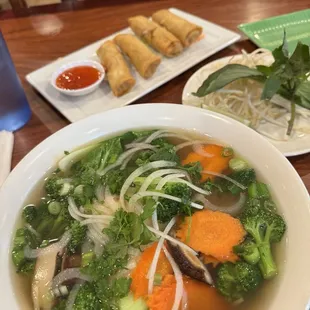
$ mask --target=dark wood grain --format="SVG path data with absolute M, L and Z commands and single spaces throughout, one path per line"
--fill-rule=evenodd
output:
M 163 8 L 176 7 L 233 30 L 241 23 L 251 22 L 272 16 L 309 8 L 309 0 L 285 0 L 281 1 L 251 0 L 186 0 L 126 1 L 100 1 L 93 0 L 91 5 L 89 1 L 74 4 L 69 2 L 59 5 L 33 9 L 22 13 L 30 16 L 17 18 L 18 15 L 11 12 L 5 13 L 0 21 L 0 26 L 8 45 L 18 73 L 22 81 L 33 112 L 32 118 L 26 126 L 15 133 L 15 143 L 12 166 L 15 166 L 30 150 L 47 137 L 70 123 L 59 113 L 31 87 L 25 81 L 25 75 L 54 60 L 106 36 L 127 26 L 127 18 L 136 14 L 151 15 L 155 10 Z M 240 52 L 242 48 L 251 51 L 255 49 L 254 45 L 248 41 L 242 41 L 218 53 L 154 91 L 140 99 L 135 103 L 154 102 L 180 103 L 182 90 L 189 77 L 201 66 L 215 59 Z M 289 158 L 310 191 L 310 154 Z M 61 28 L 48 34 L 40 34 L 40 27 L 49 22 L 49 26 L 56 23 Z M 50 13 L 43 15 L 37 15 L 41 13 Z

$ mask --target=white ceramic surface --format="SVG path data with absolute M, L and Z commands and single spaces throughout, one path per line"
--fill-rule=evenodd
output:
M 154 75 L 150 78 L 146 80 L 141 77 L 131 65 L 132 74 L 136 80 L 136 84 L 130 92 L 120 97 L 115 97 L 107 83 L 102 83 L 96 91 L 86 96 L 79 98 L 72 98 L 64 95 L 55 90 L 49 82 L 54 71 L 62 65 L 69 62 L 84 59 L 89 59 L 99 61 L 96 51 L 104 41 L 113 39 L 117 34 L 124 33 L 132 33 L 132 31 L 128 28 L 122 30 L 98 41 L 75 52 L 45 66 L 27 75 L 26 78 L 31 85 L 38 91 L 58 110 L 71 122 L 77 121 L 91 115 L 115 108 L 121 107 L 129 104 L 177 76 L 203 60 L 235 42 L 241 38 L 239 34 L 180 10 L 171 8 L 171 12 L 199 25 L 203 28 L 204 37 L 200 41 L 185 49 L 179 56 L 172 58 L 168 58 L 162 57 L 162 61 Z
M 280 273 L 273 281 L 261 289 L 257 295 L 256 306 L 251 307 L 251 310 L 305 310 L 310 294 L 310 266 L 309 262 L 310 250 L 310 211 L 309 196 L 300 178 L 289 162 L 276 148 L 254 131 L 236 121 L 221 115 L 204 110 L 180 105 L 145 104 L 111 110 L 91 117 L 66 127 L 48 138 L 30 152 L 17 166 L 12 172 L 0 190 L 1 213 L 0 222 L 0 287 L 1 309 L 24 309 L 18 306 L 13 289 L 9 269 L 10 263 L 10 245 L 14 224 L 25 199 L 38 182 L 63 154 L 64 150 L 70 150 L 96 139 L 122 131 L 130 129 L 168 127 L 185 129 L 209 135 L 230 145 L 238 151 L 254 168 L 258 170 L 262 180 L 269 184 L 272 190 L 273 196 L 278 203 L 279 210 L 285 217 L 288 227 L 284 240 L 285 246 L 280 264 Z
M 53 74 L 51 80 L 51 84 L 56 90 L 65 95 L 70 96 L 83 96 L 91 93 L 97 89 L 100 85 L 100 84 L 104 79 L 105 75 L 105 71 L 103 67 L 99 62 L 90 60 L 78 60 L 80 61 L 76 61 L 70 62 L 59 67 Z M 99 79 L 94 83 L 86 87 L 79 89 L 70 90 L 68 89 L 64 89 L 57 86 L 56 81 L 59 75 L 63 73 L 63 72 L 67 70 L 76 67 L 78 67 L 81 66 L 93 67 L 100 71 L 101 75 Z
M 219 59 L 207 64 L 194 73 L 189 79 L 186 84 L 183 90 L 182 97 L 182 103 L 187 104 L 188 98 L 192 96 L 191 93 L 196 91 L 201 85 L 206 78 L 212 73 L 217 70 L 221 67 L 227 64 L 232 57 L 230 56 Z M 264 136 L 264 138 L 271 142 L 282 154 L 288 157 L 293 156 L 304 154 L 310 152 L 310 134 L 305 134 L 303 137 L 291 139 L 286 141 L 277 141 Z M 237 59 L 239 55 L 235 55 L 234 58 Z

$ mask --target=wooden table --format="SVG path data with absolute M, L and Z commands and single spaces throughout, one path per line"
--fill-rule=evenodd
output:
M 47 137 L 70 123 L 60 114 L 25 81 L 26 74 L 50 62 L 127 26 L 127 18 L 132 15 L 141 14 L 148 16 L 156 10 L 163 8 L 176 7 L 236 31 L 238 24 L 262 19 L 268 17 L 308 8 L 310 0 L 285 0 L 281 1 L 265 0 L 171 0 L 162 0 L 140 1 L 129 0 L 125 1 L 115 0 L 98 1 L 94 0 L 81 3 L 65 2 L 61 5 L 51 6 L 16 12 L 8 12 L 1 15 L 0 26 L 8 45 L 18 73 L 24 86 L 33 114 L 29 123 L 15 134 L 15 144 L 13 158 L 14 167 L 30 150 Z M 244 38 L 242 41 L 218 53 L 161 87 L 140 99 L 136 103 L 150 102 L 154 103 L 159 102 L 180 103 L 182 90 L 189 77 L 201 66 L 215 59 L 229 55 L 239 53 L 242 48 L 252 52 L 256 46 Z M 310 191 L 310 154 L 289 158 Z M 44 21 L 51 20 L 56 16 L 62 24 L 62 30 L 47 35 L 40 34 L 38 26 Z M 13 15 L 30 15 L 19 18 Z M 44 13 L 49 15 L 36 15 Z

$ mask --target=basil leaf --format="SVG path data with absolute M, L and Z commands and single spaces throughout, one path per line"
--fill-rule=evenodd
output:
M 302 83 L 301 83 L 299 87 L 297 88 L 296 93 L 297 98 L 296 103 L 301 106 L 305 108 L 310 110 L 310 81 L 306 81 Z
M 262 73 L 266 76 L 272 75 L 271 74 L 272 72 L 271 67 L 266 66 L 262 65 L 257 65 L 256 68 L 258 71 Z
M 275 60 L 274 64 L 272 66 L 276 67 L 282 64 L 285 64 L 289 58 L 288 44 L 287 42 L 286 35 L 286 31 L 284 31 L 284 34 L 283 41 L 282 45 L 275 49 L 274 50 L 272 53 Z
M 281 86 L 281 80 L 277 77 L 273 75 L 266 80 L 263 89 L 261 96 L 261 100 L 270 99 L 277 93 Z
M 305 45 L 300 42 L 299 41 L 295 50 L 290 58 L 289 62 L 292 68 L 293 74 L 302 77 L 307 73 L 310 71 L 310 59 L 309 46 Z
M 257 70 L 242 65 L 236 64 L 229 64 L 213 73 L 208 77 L 198 89 L 196 93 L 192 94 L 198 97 L 202 97 L 222 88 L 228 84 L 238 79 L 243 78 L 256 78 L 263 79 L 265 78 L 263 74 Z

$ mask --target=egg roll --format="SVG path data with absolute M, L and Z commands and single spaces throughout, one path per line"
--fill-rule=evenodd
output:
M 131 90 L 131 89 L 135 84 L 135 80 L 131 73 L 129 68 L 121 52 L 118 47 L 114 42 L 110 41 L 105 41 L 99 48 L 97 51 L 97 55 L 102 63 L 106 70 L 106 74 L 109 84 L 114 95 L 118 97 L 123 95 Z
M 142 77 L 146 79 L 152 76 L 155 72 L 157 68 L 161 61 L 161 58 L 150 50 L 143 42 L 133 35 L 129 34 L 118 34 L 114 39 L 115 43 L 120 47 L 124 54 L 128 56 L 131 62 Z
M 167 57 L 172 57 L 177 55 L 181 53 L 183 49 L 182 42 L 181 44 L 180 40 L 167 30 L 156 23 L 143 16 L 138 16 L 132 17 L 127 20 L 131 28 L 136 35 L 146 42 L 156 50 L 162 54 Z
M 202 27 L 198 26 L 172 13 L 168 10 L 159 10 L 152 15 L 152 20 L 165 28 L 179 39 L 185 47 L 189 46 L 191 44 L 196 41 L 202 32 Z

